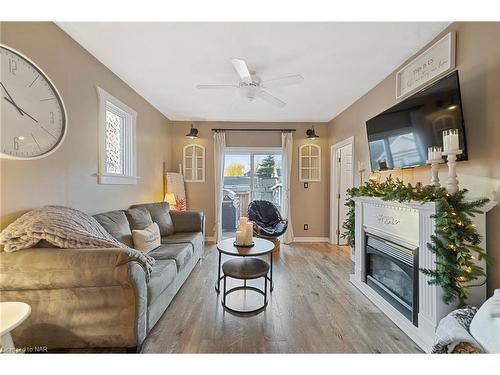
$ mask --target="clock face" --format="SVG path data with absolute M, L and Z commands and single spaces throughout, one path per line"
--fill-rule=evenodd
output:
M 18 52 L 5 46 L 0 46 L 0 65 L 1 69 L 0 80 L 1 85 L 0 126 L 1 157 L 15 159 L 33 159 L 43 157 L 55 151 L 63 141 L 66 131 L 66 114 L 63 102 L 57 90 L 48 77 L 30 60 Z

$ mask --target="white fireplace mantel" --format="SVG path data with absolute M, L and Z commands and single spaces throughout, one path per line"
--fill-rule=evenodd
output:
M 435 269 L 435 255 L 428 249 L 427 245 L 431 240 L 431 236 L 435 231 L 435 222 L 432 217 L 436 212 L 435 202 L 423 203 L 417 202 L 401 203 L 368 197 L 355 197 L 355 233 L 354 274 L 350 274 L 350 281 L 376 305 L 417 344 L 425 351 L 429 352 L 435 340 L 435 330 L 440 320 L 457 307 L 453 304 L 447 305 L 442 300 L 443 292 L 440 286 L 428 285 L 429 277 L 419 272 L 418 277 L 419 304 L 418 309 L 418 328 L 388 302 L 370 287 L 366 283 L 365 244 L 367 232 L 409 248 L 418 248 L 418 268 Z M 468 303 L 479 307 L 486 299 L 486 282 L 482 285 L 470 288 Z M 486 221 L 485 214 L 477 215 L 473 220 L 483 240 L 482 246 L 485 250 Z M 497 202 L 490 202 L 482 211 L 487 212 L 495 206 Z M 484 280 L 475 280 L 474 284 L 482 284 Z M 482 266 L 486 270 L 484 260 Z

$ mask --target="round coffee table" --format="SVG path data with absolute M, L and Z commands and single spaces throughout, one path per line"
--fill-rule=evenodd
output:
M 221 260 L 222 254 L 238 257 L 255 257 L 270 254 L 270 276 L 265 278 L 270 281 L 270 291 L 273 292 L 272 267 L 273 263 L 272 254 L 274 250 L 274 244 L 268 240 L 254 237 L 253 241 L 256 244 L 252 247 L 242 247 L 234 245 L 235 238 L 230 238 L 220 241 L 217 245 L 219 255 L 218 260 L 218 274 L 215 289 L 217 293 L 220 293 L 220 282 L 224 276 L 221 276 Z

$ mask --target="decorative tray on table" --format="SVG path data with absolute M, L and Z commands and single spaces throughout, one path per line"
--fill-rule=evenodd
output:
M 249 245 L 237 244 L 235 240 L 233 243 L 233 244 L 235 247 L 239 247 L 250 248 L 254 246 L 255 246 L 255 242 L 253 241 L 252 240 L 252 244 Z

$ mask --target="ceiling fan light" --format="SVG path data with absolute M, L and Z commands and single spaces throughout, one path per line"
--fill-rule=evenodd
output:
M 306 133 L 307 139 L 314 140 L 320 137 L 315 133 L 314 127 L 313 127 L 309 129 L 307 129 Z
M 198 130 L 199 129 L 195 128 L 193 124 L 191 124 L 190 132 L 187 134 L 186 135 L 187 138 L 194 139 L 198 138 Z

